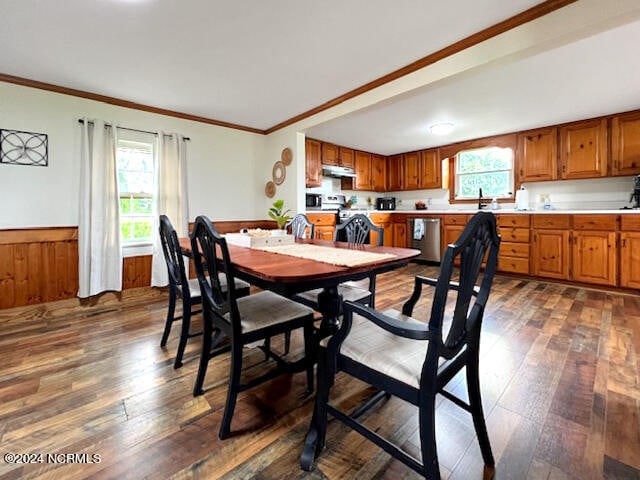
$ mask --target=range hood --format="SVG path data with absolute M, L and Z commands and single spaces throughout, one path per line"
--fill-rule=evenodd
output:
M 349 178 L 355 178 L 356 175 L 353 169 L 345 167 L 323 165 L 322 175 L 327 176 L 338 178 L 348 177 Z

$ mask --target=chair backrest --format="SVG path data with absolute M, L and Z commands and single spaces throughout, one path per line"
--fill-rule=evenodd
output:
M 307 238 L 306 235 L 307 227 L 309 230 L 309 238 L 314 238 L 315 227 L 308 219 L 305 214 L 297 214 L 295 217 L 285 224 L 285 229 L 289 232 L 296 238 Z
M 217 319 L 231 324 L 234 332 L 240 332 L 240 322 L 230 321 L 225 318 L 225 314 L 230 313 L 231 319 L 239 319 L 239 315 L 236 300 L 236 294 L 229 252 L 226 239 L 217 232 L 209 218 L 203 215 L 196 218 L 193 229 L 190 236 L 194 261 L 198 279 L 201 289 L 204 315 L 214 315 Z M 221 277 L 226 279 L 227 288 L 223 291 L 221 283 Z
M 166 215 L 160 215 L 159 220 L 159 232 L 164 256 L 167 266 L 170 285 L 175 288 L 182 287 L 182 292 L 188 299 L 189 295 L 189 284 L 186 273 L 183 257 L 178 240 L 177 234 L 169 219 Z
M 495 216 L 489 212 L 478 212 L 468 223 L 456 242 L 448 246 L 441 264 L 441 271 L 436 284 L 429 324 L 429 328 L 435 335 L 439 355 L 449 359 L 456 355 L 467 343 L 469 334 L 479 333 L 486 303 L 489 295 L 497 264 L 500 241 L 497 231 Z M 446 339 L 443 340 L 443 320 L 448 294 L 451 289 L 451 281 L 455 258 L 460 254 L 460 275 L 457 288 L 457 296 L 450 327 Z M 485 257 L 486 259 L 481 283 L 478 290 L 476 286 Z M 413 307 L 411 298 L 405 305 L 409 312 Z
M 384 239 L 384 229 L 373 224 L 369 218 L 361 213 L 348 218 L 348 219 L 345 223 L 337 224 L 334 236 L 334 241 L 339 241 L 345 238 L 348 243 L 363 244 L 368 241 L 370 232 L 373 231 L 377 232 L 378 236 L 377 245 L 382 247 Z

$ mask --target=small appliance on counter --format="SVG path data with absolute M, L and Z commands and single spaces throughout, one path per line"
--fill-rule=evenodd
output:
M 380 197 L 376 198 L 376 209 L 379 210 L 385 211 L 386 210 L 395 210 L 396 206 L 396 201 L 395 197 Z
M 522 185 L 521 189 L 516 191 L 515 200 L 515 209 L 523 211 L 530 210 L 530 206 L 529 191 Z
M 345 207 L 346 203 L 346 199 L 345 195 L 324 194 L 326 195 L 322 195 L 321 204 L 321 210 L 339 210 Z
M 311 209 L 317 209 L 321 208 L 322 204 L 322 195 L 320 194 L 307 193 L 305 194 L 306 204 L 306 208 Z
M 640 209 L 640 175 L 636 175 L 634 179 L 634 186 L 633 191 L 630 198 L 630 202 L 633 201 L 635 202 L 633 206 L 630 208 L 636 209 Z

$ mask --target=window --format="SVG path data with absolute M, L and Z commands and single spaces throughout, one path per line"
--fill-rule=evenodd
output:
M 120 205 L 120 223 L 123 245 L 150 244 L 152 240 L 152 234 L 155 208 L 154 187 L 154 176 L 155 172 L 153 143 L 148 142 L 124 140 L 119 139 L 116 157 Z
M 513 152 L 511 148 L 491 147 L 462 151 L 457 154 L 455 160 L 455 199 L 477 199 L 481 187 L 484 198 L 511 198 L 514 190 L 513 159 Z

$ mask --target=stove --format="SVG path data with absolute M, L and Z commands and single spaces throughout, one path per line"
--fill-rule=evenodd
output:
M 368 218 L 369 214 L 369 210 L 348 209 L 341 209 L 338 213 L 338 223 L 343 223 L 347 221 L 347 219 L 357 214 L 361 214 L 367 216 Z
M 321 210 L 337 211 L 343 208 L 346 204 L 346 199 L 345 195 L 323 194 L 321 202 Z

